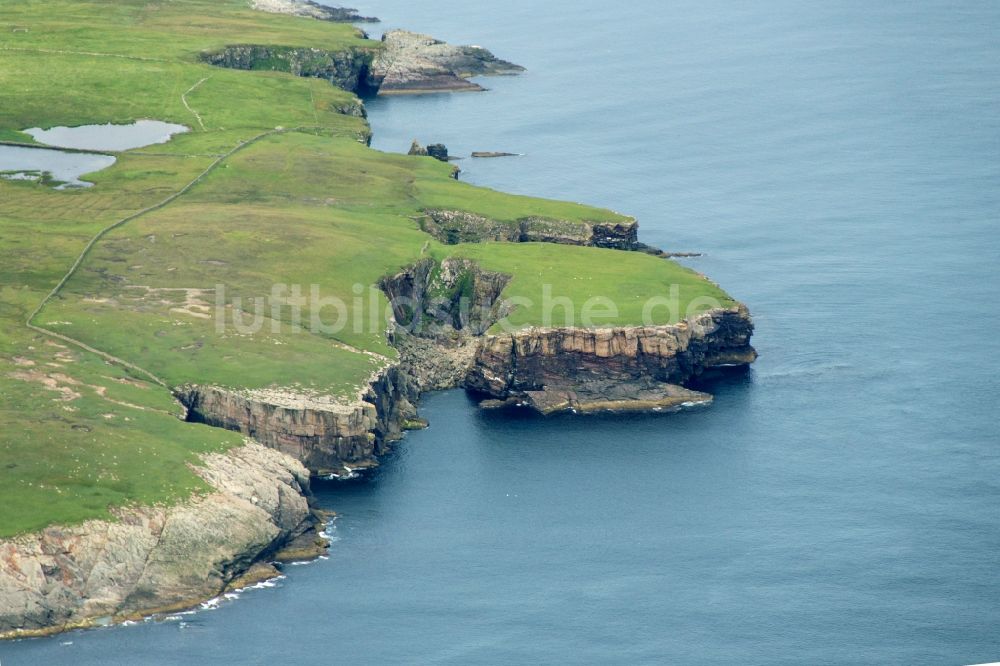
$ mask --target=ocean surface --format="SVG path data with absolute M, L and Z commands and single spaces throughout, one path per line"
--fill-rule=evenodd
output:
M 460 391 L 428 396 L 422 408 L 432 428 L 410 435 L 376 472 L 351 483 L 317 485 L 320 502 L 340 513 L 329 559 L 288 569 L 286 578 L 209 610 L 168 620 L 0 645 L 2 664 L 395 663 L 967 664 L 1000 659 L 1000 124 L 1000 2 L 810 2 L 513 0 L 503 3 L 364 0 L 360 12 L 457 43 L 481 44 L 529 69 L 524 76 L 483 80 L 489 93 L 379 99 L 368 105 L 378 149 L 405 152 L 411 139 L 446 143 L 455 155 L 489 149 L 524 153 L 524 157 L 460 161 L 464 180 L 505 190 L 604 205 L 639 217 L 642 240 L 672 250 L 705 252 L 687 264 L 710 275 L 753 310 L 761 358 L 748 376 L 714 384 L 715 405 L 671 416 L 548 418 L 480 413 Z

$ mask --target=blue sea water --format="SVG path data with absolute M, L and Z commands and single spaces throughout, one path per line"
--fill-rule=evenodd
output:
M 524 157 L 459 162 L 466 180 L 504 190 L 597 203 L 638 216 L 644 241 L 670 249 L 705 252 L 687 263 L 717 280 L 755 313 L 760 359 L 749 376 L 713 385 L 713 407 L 657 417 L 536 418 L 479 412 L 460 392 L 432 395 L 422 404 L 432 428 L 411 435 L 375 473 L 353 483 L 318 485 L 321 503 L 339 512 L 330 559 L 290 569 L 278 584 L 183 619 L 0 645 L 2 664 L 401 663 L 966 664 L 1000 660 L 1000 278 L 1000 4 L 986 1 L 773 2 L 695 1 L 454 3 L 373 0 L 360 3 L 362 13 L 459 43 L 480 43 L 529 69 L 524 76 L 483 80 L 489 93 L 381 99 L 368 105 L 378 148 L 405 152 L 411 139 L 446 143 L 456 155 L 484 149 L 525 153 Z

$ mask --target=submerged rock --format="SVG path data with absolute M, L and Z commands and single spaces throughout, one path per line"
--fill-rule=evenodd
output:
M 571 378 L 564 378 L 565 384 L 547 385 L 537 390 L 525 391 L 504 400 L 491 399 L 482 402 L 480 406 L 486 409 L 514 406 L 530 408 L 544 415 L 562 412 L 586 413 L 606 411 L 617 412 L 651 412 L 677 409 L 712 403 L 713 397 L 709 394 L 688 389 L 678 385 L 655 381 L 649 378 L 638 378 L 633 380 L 591 379 L 583 378 L 576 382 Z
M 497 58 L 489 50 L 476 46 L 453 46 L 429 36 L 402 30 L 392 30 L 383 35 L 383 49 L 374 57 L 370 74 L 370 87 L 378 89 L 379 94 L 412 94 L 455 91 L 482 91 L 482 86 L 469 81 L 468 76 L 514 74 L 524 71 L 523 67 Z
M 470 155 L 474 158 L 494 158 L 505 157 L 520 156 L 519 154 L 507 152 L 487 151 L 473 151 Z

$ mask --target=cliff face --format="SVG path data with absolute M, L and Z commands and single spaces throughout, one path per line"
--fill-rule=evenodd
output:
M 321 78 L 340 88 L 361 94 L 368 92 L 372 81 L 370 71 L 373 55 L 372 49 L 356 48 L 334 51 L 328 51 L 323 49 L 249 44 L 228 46 L 217 52 L 203 53 L 200 58 L 209 64 L 222 67 L 245 70 L 265 70 L 286 72 L 297 76 Z M 352 107 L 350 115 L 359 115 L 360 111 Z
M 418 394 L 430 390 L 441 390 L 462 386 L 466 375 L 471 367 L 482 334 L 508 311 L 501 295 L 510 279 L 508 275 L 484 270 L 471 260 L 451 258 L 438 263 L 431 259 L 423 260 L 396 275 L 384 278 L 380 284 L 393 307 L 396 324 L 389 340 L 400 353 L 400 371 L 406 374 Z
M 116 521 L 91 521 L 72 527 L 49 527 L 43 531 L 0 541 L 0 637 L 47 633 L 101 621 L 116 621 L 162 611 L 183 609 L 215 596 L 252 568 L 273 575 L 274 569 L 263 565 L 277 550 L 316 525 L 307 503 L 308 474 L 303 465 L 283 454 L 252 443 L 226 453 L 205 456 L 204 467 L 195 470 L 216 489 L 209 495 L 194 497 L 175 506 L 119 509 Z
M 545 242 L 629 250 L 638 249 L 638 223 L 634 220 L 613 223 L 563 220 L 539 217 L 526 217 L 513 222 L 499 221 L 477 214 L 455 210 L 427 209 L 421 221 L 421 228 L 442 242 L 449 244 L 495 241 L 518 242 Z
M 749 342 L 754 328 L 749 313 L 743 305 L 732 309 L 716 309 L 673 325 L 590 329 L 564 328 L 535 328 L 484 337 L 465 381 L 467 389 L 498 401 L 531 406 L 545 413 L 567 409 L 635 409 L 664 408 L 692 402 L 707 402 L 711 396 L 685 389 L 681 386 L 707 370 L 725 367 L 745 367 L 757 358 Z
M 255 44 L 230 45 L 218 51 L 200 54 L 203 61 L 216 66 L 246 70 L 265 70 L 286 72 L 297 76 L 322 78 L 337 86 L 360 95 L 383 94 L 413 94 L 456 91 L 483 91 L 482 87 L 466 78 L 481 75 L 514 74 L 525 70 L 521 66 L 498 59 L 486 49 L 473 46 L 453 46 L 428 36 L 395 29 L 384 35 L 381 47 L 360 47 L 334 51 L 316 48 Z M 286 0 L 259 0 L 257 9 L 330 20 L 344 20 L 342 12 L 353 12 L 306 3 L 290 3 Z
M 394 307 L 397 326 L 391 341 L 401 353 L 402 368 L 418 391 L 462 387 L 486 398 L 482 406 L 525 405 L 545 414 L 560 411 L 654 411 L 710 402 L 713 396 L 684 387 L 695 377 L 714 368 L 745 368 L 757 358 L 750 344 L 754 324 L 745 306 L 712 310 L 674 325 L 588 329 L 582 328 L 534 328 L 493 335 L 485 333 L 508 313 L 508 304 L 500 297 L 510 277 L 486 271 L 468 259 L 446 259 L 439 264 L 428 258 L 394 276 L 384 279 L 381 285 Z
M 380 286 L 392 305 L 396 323 L 410 333 L 419 337 L 438 339 L 444 343 L 459 335 L 481 335 L 495 322 L 506 314 L 505 304 L 501 298 L 502 292 L 510 280 L 511 276 L 482 269 L 475 261 L 458 258 L 450 258 L 438 263 L 431 259 L 426 259 L 394 276 L 384 278 Z
M 317 475 L 344 474 L 350 468 L 370 467 L 377 464 L 376 457 L 387 452 L 389 443 L 400 438 L 405 421 L 415 416 L 416 411 L 411 402 L 414 392 L 406 378 L 395 365 L 379 373 L 361 400 L 341 401 L 329 398 L 271 391 L 236 391 L 215 387 L 197 386 L 187 387 L 177 391 L 178 398 L 187 406 L 189 420 L 240 432 L 267 446 L 292 456 Z

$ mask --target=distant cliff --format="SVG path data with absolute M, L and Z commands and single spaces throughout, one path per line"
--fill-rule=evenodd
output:
M 315 48 L 249 44 L 234 44 L 220 50 L 201 54 L 201 59 L 208 64 L 232 69 L 277 71 L 289 73 L 298 76 L 324 79 L 336 86 L 352 92 L 365 93 L 373 82 L 370 69 L 374 56 L 374 49 L 358 48 L 331 50 Z M 362 115 L 363 107 L 346 110 L 351 115 Z
M 524 71 L 522 67 L 497 58 L 488 50 L 473 46 L 453 46 L 429 36 L 395 29 L 385 34 L 381 43 L 370 42 L 371 46 L 334 50 L 248 43 L 228 45 L 220 50 L 202 53 L 200 57 L 205 63 L 232 69 L 282 71 L 298 76 L 325 79 L 334 85 L 363 96 L 379 94 L 418 94 L 436 92 L 482 91 L 483 87 L 468 80 L 471 76 L 513 74 Z
M 518 242 L 547 242 L 561 244 L 590 246 L 626 250 L 639 249 L 638 224 L 633 218 L 617 222 L 577 221 L 557 219 L 538 216 L 525 217 L 514 221 L 497 220 L 478 214 L 457 210 L 427 209 L 420 221 L 420 228 L 446 244 L 495 241 Z
M 525 71 L 523 67 L 497 58 L 488 50 L 475 46 L 453 46 L 429 36 L 402 30 L 392 30 L 383 35 L 383 48 L 376 53 L 371 69 L 372 87 L 377 88 L 380 94 L 411 94 L 456 91 L 482 91 L 483 87 L 467 79 L 474 76 L 513 74 Z

